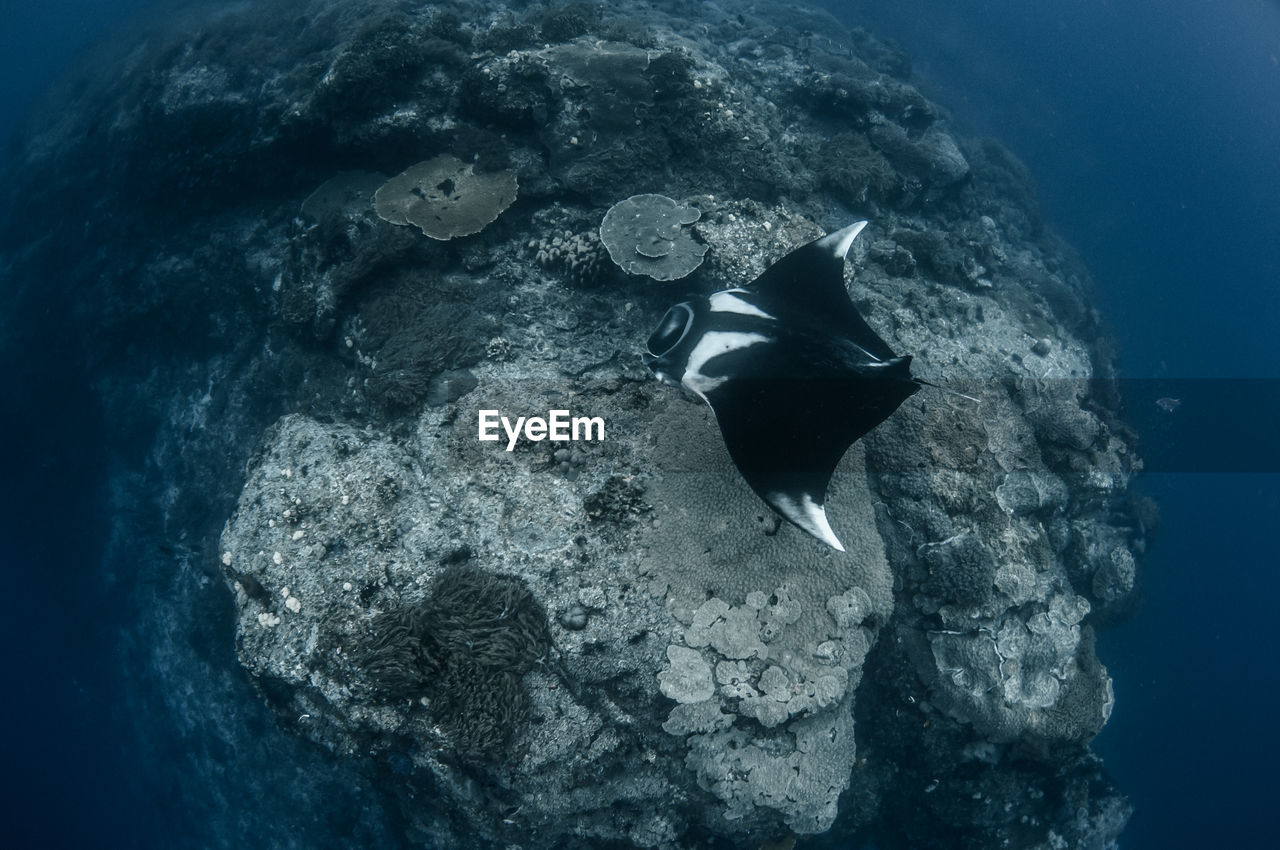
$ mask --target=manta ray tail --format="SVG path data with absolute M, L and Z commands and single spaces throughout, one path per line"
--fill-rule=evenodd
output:
M 943 392 L 952 395 L 981 404 L 981 399 L 976 397 L 965 394 L 919 378 L 913 378 L 914 382 L 919 385 L 938 389 Z

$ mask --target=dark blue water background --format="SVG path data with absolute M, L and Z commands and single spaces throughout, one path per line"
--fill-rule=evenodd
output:
M 1280 144 L 1280 9 L 1262 0 L 986 0 L 827 0 L 845 20 L 895 38 L 912 53 L 928 94 L 951 108 L 962 131 L 999 137 L 1033 169 L 1051 223 L 1080 249 L 1096 277 L 1099 301 L 1121 341 L 1123 374 L 1138 378 L 1280 377 Z M 1269 846 L 1277 830 L 1273 773 L 1278 759 L 1280 562 L 1275 541 L 1280 507 L 1280 480 L 1274 474 L 1162 474 L 1149 476 L 1142 486 L 1162 504 L 1165 521 L 1148 559 L 1144 608 L 1133 622 L 1105 631 L 1098 649 L 1116 679 L 1117 709 L 1095 746 L 1139 809 L 1124 840 L 1125 847 Z M 120 701 L 111 645 L 129 624 L 116 622 L 98 579 L 104 534 L 105 454 L 91 388 L 73 367 L 73 352 L 31 351 L 0 397 L 6 459 L 0 466 L 0 545 L 9 604 L 1 620 L 7 672 L 3 752 L 10 788 L 0 798 L 9 846 L 165 846 L 159 816 L 136 780 L 139 771 L 117 712 Z M 0 15 L 0 139 L 5 139 L 45 83 L 91 42 L 140 12 L 160 14 L 165 4 L 140 0 L 50 0 L 37 4 L 2 0 Z M 1235 440 L 1256 409 L 1245 404 L 1185 418 L 1189 445 Z
M 155 799 L 142 787 L 141 771 L 124 717 L 116 647 L 130 625 L 120 621 L 101 571 L 109 520 L 106 514 L 107 458 L 101 415 L 75 349 L 61 345 L 14 353 L 1 344 L 0 434 L 5 450 L 0 467 L 0 562 L 7 604 L 0 622 L 5 678 L 0 706 L 5 790 L 0 795 L 0 845 L 17 848 L 160 847 L 173 844 L 163 833 Z M 78 61 L 87 48 L 117 32 L 143 12 L 161 9 L 160 0 L 44 0 L 38 3 L 0 0 L 0 156 L 9 159 L 13 134 L 45 86 Z

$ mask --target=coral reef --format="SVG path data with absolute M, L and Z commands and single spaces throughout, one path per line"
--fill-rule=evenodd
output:
M 484 311 L 485 302 L 492 302 L 492 294 L 473 295 L 461 286 L 412 274 L 399 274 L 360 302 L 344 342 L 358 363 L 369 399 L 391 407 L 412 406 L 425 398 L 435 378 L 445 371 L 475 364 L 481 358 L 483 342 L 498 326 Z
M 511 577 L 489 573 L 469 565 L 448 567 L 436 577 L 428 595 L 419 603 L 381 613 L 370 622 L 370 635 L 353 650 L 371 680 L 373 690 L 386 699 L 422 698 L 435 721 L 443 728 L 448 748 L 460 757 L 481 761 L 502 757 L 504 746 L 525 717 L 527 701 L 520 680 L 537 661 L 545 661 L 550 645 L 545 613 L 523 582 Z
M 518 185 L 515 173 L 510 171 L 477 172 L 472 164 L 464 163 L 451 155 L 442 155 L 412 166 L 389 180 L 377 189 L 374 195 L 375 208 L 379 217 L 393 224 L 417 226 L 426 236 L 443 241 L 477 233 L 497 218 L 516 198 Z
M 1081 262 L 1045 227 L 1025 168 L 995 142 L 965 140 L 916 88 L 902 52 L 813 10 L 777 3 L 509 4 L 310 0 L 302 4 L 239 5 L 123 42 L 49 108 L 14 152 L 0 225 L 5 317 L 44 315 L 76 304 L 57 340 L 18 338 L 29 351 L 52 343 L 83 352 L 111 426 L 127 446 L 110 492 L 115 520 L 107 561 L 139 623 L 124 664 L 136 684 L 127 712 L 147 731 L 157 775 L 206 847 L 376 846 L 745 847 L 795 838 L 893 848 L 1110 846 L 1130 811 L 1088 745 L 1113 708 L 1112 682 L 1094 650 L 1108 623 L 1135 608 L 1150 514 L 1127 491 L 1139 464 L 1108 389 L 1110 355 Z M 774 516 L 737 476 L 705 407 L 651 381 L 635 355 L 671 298 L 654 278 L 701 293 L 748 282 L 789 249 L 858 218 L 871 220 L 847 262 L 851 297 L 893 349 L 913 354 L 915 374 L 964 396 L 925 387 L 846 456 L 830 485 L 831 521 L 848 552 L 828 550 Z M 607 421 L 606 440 L 519 439 L 511 448 L 475 439 L 480 409 L 525 417 L 563 409 Z M 87 185 L 97 200 L 71 219 L 57 202 Z
M 695 208 L 658 194 L 643 194 L 630 197 L 610 207 L 600 225 L 600 238 L 614 263 L 630 274 L 645 275 L 660 281 L 674 280 L 687 276 L 701 264 L 707 248 L 694 240 L 688 226 L 700 219 L 701 213 Z
M 386 180 L 380 173 L 341 172 L 323 183 L 300 204 L 301 213 L 315 222 L 291 236 L 285 261 L 280 268 L 278 312 L 291 325 L 308 328 L 315 337 L 323 339 L 332 332 L 347 297 L 375 281 L 412 255 L 416 241 L 411 233 L 389 225 L 377 217 L 373 208 L 373 193 Z
M 603 273 L 606 254 L 598 232 L 594 230 L 577 233 L 567 230 L 562 233 L 530 241 L 527 247 L 535 252 L 535 261 L 539 266 L 560 271 L 570 284 L 581 287 L 591 287 L 599 282 Z

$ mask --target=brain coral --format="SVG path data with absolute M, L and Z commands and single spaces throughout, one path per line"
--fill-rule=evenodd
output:
M 376 211 L 382 219 L 397 225 L 416 225 L 426 236 L 443 241 L 476 233 L 493 221 L 515 201 L 518 185 L 515 172 L 507 170 L 476 174 L 473 164 L 465 163 L 451 155 L 442 155 L 413 166 L 384 183 L 374 194 Z

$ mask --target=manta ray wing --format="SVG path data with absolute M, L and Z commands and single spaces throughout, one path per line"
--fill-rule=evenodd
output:
M 867 221 L 860 221 L 798 247 L 769 267 L 747 287 L 769 301 L 786 304 L 789 312 L 807 314 L 808 320 L 836 335 L 845 335 L 867 352 L 879 360 L 891 360 L 895 355 L 888 345 L 871 328 L 852 303 L 844 284 L 845 258 L 855 238 L 867 225 Z
M 849 367 L 831 374 L 794 375 L 758 373 L 728 379 L 706 395 L 730 455 L 745 480 L 760 497 L 787 520 L 836 549 L 844 550 L 825 517 L 825 497 L 834 470 L 850 446 L 893 412 L 918 386 L 909 378 L 909 357 L 888 360 L 887 374 L 877 373 L 870 377 Z

